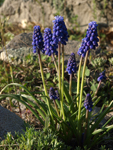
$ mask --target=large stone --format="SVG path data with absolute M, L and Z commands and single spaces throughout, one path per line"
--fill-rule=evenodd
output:
M 18 116 L 14 113 L 9 111 L 9 110 L 6 109 L 1 106 L 0 107 L 0 140 L 3 140 L 5 135 L 9 132 L 11 132 L 11 133 L 14 137 L 15 133 L 15 132 L 22 133 L 24 133 L 25 127 L 24 121 Z
M 44 27 L 49 26 L 47 27 L 52 27 L 53 25 L 52 21 L 54 18 L 54 17 L 59 11 L 61 16 L 62 15 L 65 19 L 66 26 L 69 28 L 72 28 L 76 26 L 76 24 L 77 22 L 80 26 L 80 31 L 83 31 L 88 28 L 87 27 L 89 22 L 94 20 L 102 26 L 112 26 L 113 24 L 112 15 L 113 17 L 113 10 L 112 12 L 113 5 L 113 1 L 111 0 L 107 1 L 107 3 L 103 0 L 91 1 L 93 0 L 75 0 L 77 1 L 71 0 L 66 0 L 61 2 L 61 1 L 54 1 L 48 0 L 38 0 L 36 3 L 36 0 L 5 0 L 5 1 L 1 7 L 0 8 L 0 16 L 1 18 L 2 14 L 8 17 L 9 18 L 9 22 L 13 23 L 17 23 L 21 24 L 24 28 L 29 22 L 32 23 L 41 25 Z M 76 23 L 76 17 L 74 21 L 74 17 L 77 15 L 78 16 L 77 21 Z M 62 5 L 63 2 L 63 7 Z

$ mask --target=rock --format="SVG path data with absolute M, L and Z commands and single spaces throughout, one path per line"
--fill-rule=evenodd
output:
M 113 25 L 113 21 L 112 18 L 113 14 L 112 7 L 113 9 L 113 4 L 112 0 L 108 1 L 107 2 L 107 6 L 106 3 L 104 0 L 99 1 L 85 0 L 76 0 L 76 2 L 73 0 L 64 0 L 61 6 L 61 1 L 52 1 L 50 0 L 48 3 L 48 0 L 38 0 L 38 2 L 37 2 L 34 0 L 5 0 L 3 4 L 0 8 L 0 17 L 4 17 L 1 15 L 7 16 L 9 19 L 8 23 L 15 23 L 20 24 L 24 29 L 28 23 L 37 24 L 39 24 L 44 27 L 52 27 L 53 25 L 52 21 L 58 12 L 60 12 L 60 15 L 64 17 L 65 19 L 66 27 L 72 29 L 74 26 L 75 28 L 77 23 L 79 26 L 80 31 L 85 31 L 87 28 L 89 22 L 94 20 L 98 22 L 96 23 L 99 23 L 99 26 L 105 27 Z
M 33 54 L 32 43 L 32 35 L 33 33 L 31 32 L 29 33 L 22 33 L 14 37 L 13 40 L 10 41 L 1 51 L 0 55 L 0 59 L 3 60 L 11 62 L 13 62 L 12 59 L 13 58 L 15 58 L 16 59 L 14 63 L 15 65 L 17 64 L 21 64 L 19 63 L 23 62 L 25 56 L 29 54 L 29 53 Z M 78 50 L 81 44 L 81 42 L 73 40 L 70 40 L 68 41 L 66 46 L 64 46 L 64 50 L 65 56 L 64 61 L 65 59 L 65 64 L 67 64 L 67 62 L 70 56 L 70 54 L 74 52 L 75 54 L 76 60 L 78 64 L 79 62 L 80 57 L 77 53 Z M 97 53 L 98 55 L 101 50 L 101 49 L 99 46 L 98 49 L 94 50 L 91 50 L 91 52 L 94 58 L 96 55 Z
M 3 140 L 5 135 L 9 132 L 11 132 L 11 133 L 14 137 L 15 133 L 15 132 L 24 133 L 25 127 L 24 121 L 18 116 L 12 112 L 10 112 L 10 111 L 6 109 L 1 106 L 0 107 L 0 138 L 1 138 L 0 140 Z
M 99 124 L 100 129 L 113 115 L 113 112 L 109 112 L 109 114 L 108 112 Z M 95 106 L 92 112 L 92 116 L 96 116 L 94 117 L 98 116 L 101 109 L 101 107 L 99 107 Z M 109 125 L 113 124 L 113 119 L 109 122 L 108 126 Z M 95 118 L 93 117 L 92 117 L 91 120 Z M 96 122 L 96 121 L 98 118 L 94 121 Z M 106 109 L 107 109 L 107 108 L 106 107 Z
M 101 107 L 99 107 L 95 106 L 92 112 L 92 116 L 98 116 L 99 113 L 101 109 Z M 100 123 L 99 122 L 99 127 L 102 127 L 106 122 L 107 121 L 105 117 L 104 117 Z M 95 118 L 93 117 L 92 117 L 91 120 Z M 96 122 L 96 121 L 98 118 L 94 121 Z

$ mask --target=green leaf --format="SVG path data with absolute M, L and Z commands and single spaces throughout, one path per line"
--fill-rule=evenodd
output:
M 107 134 L 107 132 L 109 132 L 111 129 L 113 129 L 113 125 L 111 125 L 107 127 L 104 127 L 105 128 L 99 129 L 97 130 L 92 133 L 93 135 L 95 135 L 92 143 L 92 141 L 90 146 L 91 147 L 96 144 L 96 145 L 98 144 L 104 140 L 103 137 Z M 102 134 L 100 134 L 100 136 L 99 136 L 99 133 L 103 132 Z M 104 132 L 103 131 L 104 131 Z M 96 134 L 96 135 L 95 134 Z M 109 139 L 109 138 L 108 138 Z
M 53 82 L 54 82 L 58 81 L 58 77 L 54 76 Z
M 39 114 L 35 112 L 36 111 L 32 109 L 27 103 L 23 101 L 19 95 L 11 94 L 1 94 L 0 96 L 0 100 L 2 98 L 10 97 L 15 99 L 23 104 L 35 115 L 37 119 L 39 119 L 42 124 L 44 125 L 44 121 L 40 118 Z M 28 101 L 28 103 L 29 103 L 29 102 Z M 33 102 L 32 101 L 32 103 L 33 103 Z M 40 111 L 40 110 L 39 109 L 39 111 Z
M 54 87 L 54 85 L 51 81 L 47 81 L 47 85 L 50 87 Z
M 46 79 L 49 79 L 50 77 L 50 73 L 46 73 Z
M 77 82 L 73 81 L 72 82 L 72 91 L 75 95 L 77 91 Z M 67 89 L 69 89 L 69 83 L 66 81 L 64 81 L 64 83 Z
M 86 65 L 85 74 L 85 76 L 89 76 L 90 75 L 90 71 Z M 80 78 L 82 78 L 83 66 L 81 67 Z M 78 77 L 78 74 L 77 75 Z
M 90 70 L 88 69 L 85 70 L 85 75 L 88 76 L 90 75 Z
M 20 95 L 24 100 L 25 101 L 27 102 L 35 108 L 35 106 L 38 110 L 39 108 L 36 103 L 35 105 L 32 101 L 28 100 L 31 99 L 32 100 L 33 100 L 31 96 L 27 95 Z M 46 115 L 47 113 L 47 105 L 44 103 L 40 101 L 38 102 L 40 103 L 38 103 L 40 107 L 43 111 Z M 44 119 L 45 119 L 45 118 L 44 117 Z M 28 98 L 29 98 L 29 99 L 28 99 Z
M 41 55 L 41 59 L 42 61 L 46 59 L 48 57 L 45 55 Z
M 92 134 L 94 135 L 102 132 L 108 129 L 112 129 L 113 127 L 113 125 L 109 125 L 111 126 L 103 127 L 100 129 L 95 130 Z
M 91 90 L 94 92 L 96 92 L 98 85 L 95 81 L 94 78 L 92 82 L 90 82 L 91 84 Z
M 96 128 L 97 128 L 99 124 L 105 116 L 109 111 L 111 108 L 112 106 L 113 108 L 113 101 L 111 101 L 110 105 L 101 113 L 100 113 L 98 118 L 94 124 L 92 126 L 90 130 L 90 133 L 93 133 Z M 86 140 L 89 141 L 87 140 L 91 139 L 92 134 L 90 134 L 89 138 L 88 136 Z
M 48 114 L 45 119 L 45 130 L 47 130 L 50 124 L 50 118 Z
M 65 85 L 65 82 L 64 84 L 64 94 L 67 102 L 70 104 L 72 103 L 72 100 L 69 94 L 69 91 Z

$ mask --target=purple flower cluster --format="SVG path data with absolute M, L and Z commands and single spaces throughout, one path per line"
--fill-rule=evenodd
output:
M 59 95 L 57 90 L 55 91 L 52 86 L 49 91 L 49 96 L 51 100 L 55 100 L 56 99 L 60 100 Z
M 53 34 L 52 41 L 53 39 L 53 44 L 58 44 L 60 42 L 62 44 L 66 45 L 66 41 L 68 41 L 68 36 L 69 38 L 66 26 L 64 22 L 64 18 L 60 16 L 56 16 L 55 19 L 56 20 L 53 20 L 54 25 L 53 28 Z
M 100 75 L 97 80 L 98 81 L 103 81 L 101 80 L 106 79 L 105 72 L 104 70 L 103 72 L 98 75 Z
M 45 28 L 44 33 L 44 48 L 45 54 L 51 56 L 51 54 L 56 53 L 54 54 L 58 55 L 58 53 L 56 49 L 57 49 L 57 45 L 54 44 L 53 46 L 52 36 L 51 29 L 49 28 Z
M 44 54 L 43 47 L 44 49 L 44 44 L 42 35 L 40 30 L 40 26 L 34 26 L 33 40 L 32 44 L 33 46 L 33 53 L 34 53 L 38 52 L 36 50 L 38 49 L 42 51 Z
M 73 53 L 71 53 L 71 55 L 68 61 L 67 67 L 66 70 L 68 73 L 69 74 L 76 73 L 77 68 L 76 65 L 75 54 Z
M 93 104 L 92 99 L 90 94 L 88 93 L 86 96 L 86 98 L 84 102 L 84 107 L 88 110 L 89 110 L 90 113 L 92 110 Z
M 99 40 L 97 36 L 98 36 L 97 31 L 97 25 L 95 21 L 91 21 L 93 22 L 90 22 L 87 30 L 86 36 L 83 40 L 81 46 L 78 51 L 78 54 L 81 55 L 83 56 L 81 57 L 85 57 L 86 52 L 91 49 L 94 49 L 95 51 L 95 49 L 98 45 Z

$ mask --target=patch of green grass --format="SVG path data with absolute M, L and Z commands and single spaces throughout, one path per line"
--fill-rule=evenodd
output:
M 1 141 L 0 144 L 0 149 L 3 150 L 5 149 L 10 150 L 54 150 L 52 149 L 57 150 L 70 150 L 71 148 L 70 146 L 66 146 L 65 143 L 64 143 L 58 139 L 57 135 L 53 134 L 52 131 L 48 130 L 49 131 L 37 131 L 32 127 L 28 128 L 26 128 L 26 130 L 25 134 L 20 134 L 16 133 L 14 138 L 11 134 L 12 133 L 8 133 L 5 139 L 6 140 Z

